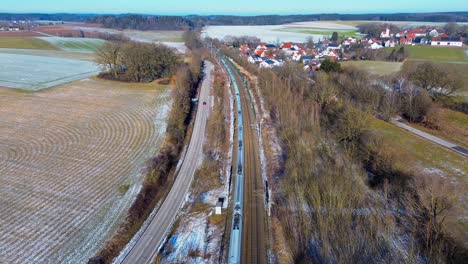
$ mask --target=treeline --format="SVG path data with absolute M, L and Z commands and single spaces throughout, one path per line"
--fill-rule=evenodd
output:
M 379 82 L 358 69 L 348 69 L 317 73 L 312 82 L 299 65 L 287 63 L 283 68 L 258 70 L 258 85 L 281 142 L 283 162 L 275 182 L 273 216 L 272 223 L 279 223 L 280 227 L 273 226 L 275 243 L 286 239 L 278 259 L 280 263 L 304 263 L 323 262 L 327 263 L 350 262 L 362 263 L 411 262 L 423 261 L 433 263 L 447 262 L 456 263 L 466 258 L 467 250 L 463 245 L 463 237 L 457 236 L 454 224 L 458 221 L 453 215 L 459 198 L 452 184 L 404 166 L 406 154 L 392 147 L 391 143 L 371 131 L 369 126 L 372 116 L 380 116 L 384 113 L 391 117 L 398 113 L 410 115 L 415 113 L 424 119 L 424 113 L 418 110 L 453 91 L 430 88 L 421 84 L 427 71 L 417 67 L 408 70 L 408 74 L 404 74 Z M 436 79 L 429 87 L 437 87 L 448 80 Z M 248 65 L 247 61 L 234 57 L 242 65 Z M 432 72 L 434 64 L 422 66 Z M 395 241 L 403 241 L 400 247 L 395 247 Z M 402 85 L 401 89 L 394 88 L 398 82 Z M 417 85 L 425 88 L 413 89 Z
M 156 16 L 134 15 L 106 15 L 104 16 L 95 16 L 88 19 L 87 20 L 88 23 L 93 23 L 100 24 L 107 28 L 123 29 L 146 30 L 191 30 L 196 27 L 192 21 L 181 16 Z
M 321 14 L 299 15 L 273 15 L 251 16 L 194 16 L 186 17 L 198 25 L 276 25 L 296 22 L 330 20 L 343 20 L 347 21 L 352 20 L 392 21 L 413 21 L 436 22 L 468 22 L 468 12 L 451 12 L 447 13 L 418 13 L 396 14 Z
M 362 23 L 364 24 L 359 24 L 357 27 L 360 33 L 376 38 L 380 38 L 381 32 L 385 32 L 386 28 L 390 29 L 390 32 L 394 33 L 402 31 L 402 28 L 394 24 L 390 23 Z
M 352 59 L 357 60 L 376 60 L 385 61 L 402 62 L 411 56 L 410 55 L 409 51 L 403 46 L 388 49 L 377 49 L 375 50 L 366 48 L 361 44 L 357 44 L 344 49 L 349 52 L 353 54 Z
M 33 13 L 24 13 L 20 14 L 14 13 L 0 13 L 0 20 L 12 21 L 13 20 L 29 20 L 33 21 L 34 20 L 55 21 L 59 21 L 80 22 L 84 22 L 90 18 L 96 16 L 95 14 L 81 14 L 59 13 L 55 14 Z
M 130 208 L 124 221 L 112 238 L 105 243 L 105 244 L 88 263 L 93 264 L 111 263 L 112 261 L 128 243 L 139 229 L 158 203 L 170 189 L 170 187 L 174 180 L 174 171 L 180 156 L 187 132 L 187 128 L 191 120 L 193 107 L 191 100 L 196 94 L 201 78 L 202 63 L 201 56 L 197 53 L 192 53 L 192 57 L 189 63 L 182 64 L 178 67 L 174 77 L 174 86 L 171 93 L 172 101 L 172 107 L 169 115 L 165 142 L 158 155 L 150 160 L 142 187 L 134 202 Z
M 222 15 L 200 16 L 165 16 L 143 15 L 130 14 L 114 15 L 82 14 L 46 14 L 30 13 L 22 14 L 0 13 L 0 20 L 35 20 L 58 21 L 79 22 L 98 23 L 110 28 L 125 29 L 148 30 L 183 30 L 199 28 L 208 25 L 276 25 L 288 23 L 310 21 L 333 20 L 343 20 L 347 21 L 352 20 L 389 21 L 413 21 L 436 22 L 468 22 L 468 12 L 449 12 L 445 13 L 413 13 L 391 14 L 318 14 L 296 15 L 272 15 L 250 16 L 230 16 Z
M 124 81 L 141 82 L 149 82 L 164 77 L 168 77 L 172 75 L 177 67 L 180 63 L 180 59 L 174 50 L 164 45 L 129 41 L 123 42 L 108 42 L 102 47 L 97 50 L 96 59 L 97 63 L 104 66 L 105 71 L 98 76 L 104 78 Z

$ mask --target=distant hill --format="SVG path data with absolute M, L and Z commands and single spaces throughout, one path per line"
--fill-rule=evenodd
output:
M 345 20 L 343 21 L 358 20 L 385 21 L 412 21 L 435 22 L 468 22 L 468 12 L 450 12 L 448 13 L 409 13 L 387 14 L 322 14 L 300 15 L 275 15 L 253 16 L 189 16 L 188 18 L 198 24 L 213 25 L 276 25 L 288 23 L 309 21 L 332 20 Z
M 388 21 L 411 21 L 434 22 L 468 22 L 468 11 L 466 12 L 426 13 L 407 13 L 385 14 L 326 14 L 292 15 L 273 15 L 251 16 L 229 16 L 223 15 L 201 16 L 196 15 L 184 16 L 166 16 L 127 14 L 115 15 L 79 14 L 68 14 L 64 13 L 56 14 L 44 14 L 36 13 L 20 14 L 0 13 L 0 20 L 35 20 L 58 21 L 98 23 L 110 28 L 150 30 L 177 30 L 192 29 L 207 25 L 276 25 L 295 22 L 330 20 L 342 20 L 346 21 L 355 20 Z
M 96 16 L 95 14 L 77 14 L 59 13 L 55 14 L 33 13 L 23 13 L 19 14 L 11 13 L 0 13 L 0 20 L 5 20 L 9 21 L 16 20 L 33 20 L 56 21 L 79 22 L 84 22 L 90 18 Z

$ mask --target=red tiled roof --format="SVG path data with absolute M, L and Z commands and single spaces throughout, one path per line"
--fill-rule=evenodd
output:
M 426 29 L 420 28 L 416 28 L 418 29 L 413 29 L 408 31 L 408 33 L 412 33 L 416 34 L 420 33 L 418 34 L 426 33 Z
M 281 45 L 281 48 L 285 49 L 289 49 L 292 48 L 293 44 L 291 43 L 285 43 Z
M 407 39 L 408 38 L 415 38 L 415 33 L 409 32 L 406 34 Z

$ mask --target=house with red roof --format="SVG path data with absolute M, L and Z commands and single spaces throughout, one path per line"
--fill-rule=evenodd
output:
M 289 42 L 290 43 L 283 43 L 280 47 L 280 49 L 286 51 L 284 50 L 288 50 L 292 48 L 293 47 L 293 43 Z
M 414 29 L 408 30 L 407 35 L 407 37 L 409 33 L 410 34 L 414 36 L 413 39 L 416 37 L 425 37 L 427 34 L 428 33 L 426 28 L 418 28 Z
M 248 45 L 246 44 L 242 45 L 241 45 L 239 49 L 239 50 L 243 52 L 247 52 L 251 50 L 250 49 Z

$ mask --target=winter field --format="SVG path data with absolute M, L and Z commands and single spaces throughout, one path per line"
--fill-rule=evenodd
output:
M 86 38 L 75 38 L 53 37 L 41 37 L 40 39 L 48 42 L 54 46 L 61 50 L 73 52 L 96 52 L 97 49 L 103 45 L 104 45 L 105 41 L 100 39 Z
M 105 28 L 93 27 L 89 27 L 85 24 L 78 26 L 74 25 L 70 26 L 65 24 L 64 27 L 72 30 L 80 30 L 88 32 L 95 32 L 106 33 L 110 34 L 123 35 L 129 38 L 134 41 L 144 42 L 151 43 L 161 43 L 172 48 L 175 48 L 178 52 L 182 53 L 186 53 L 186 48 L 182 36 L 184 31 L 148 31 L 126 30 L 120 30 Z
M 311 37 L 316 41 L 323 38 L 324 35 L 329 35 L 330 32 L 336 31 L 344 33 L 352 33 L 354 37 L 357 29 L 355 26 L 338 24 L 333 22 L 324 23 L 318 22 L 302 22 L 298 23 L 294 23 L 281 25 L 249 26 L 211 26 L 204 28 L 203 33 L 204 36 L 208 36 L 214 38 L 222 39 L 228 36 L 255 36 L 261 39 L 261 41 L 270 43 L 285 42 L 304 42 Z
M 99 67 L 93 62 L 53 57 L 0 53 L 0 85 L 5 87 L 35 91 L 46 88 L 95 75 L 99 72 Z
M 73 82 L 37 92 L 26 92 L 14 89 L 0 88 L 0 216 L 0 263 L 85 263 L 98 249 L 117 227 L 139 190 L 145 162 L 157 152 L 164 136 L 170 101 L 168 89 L 154 84 L 131 84 L 106 81 L 92 78 Z

